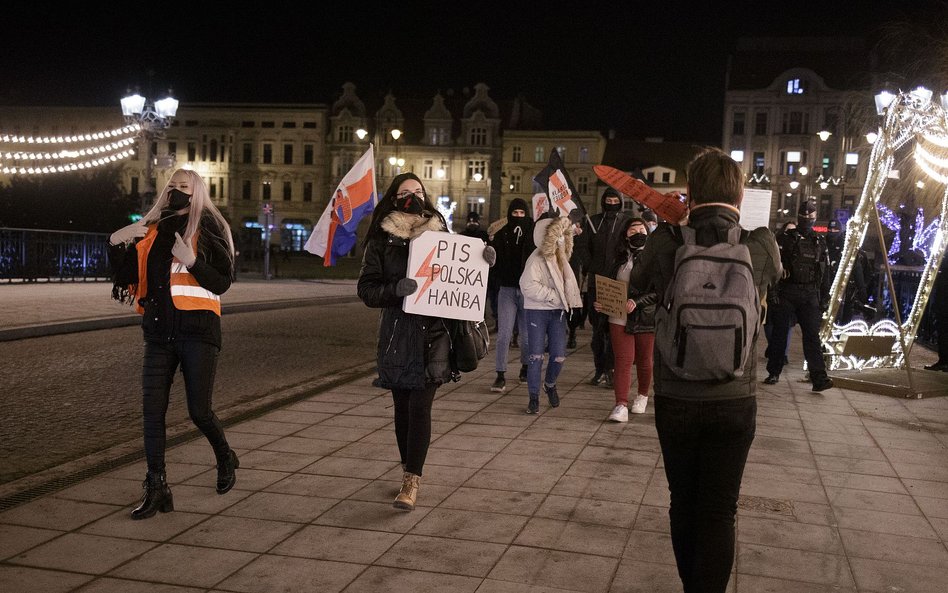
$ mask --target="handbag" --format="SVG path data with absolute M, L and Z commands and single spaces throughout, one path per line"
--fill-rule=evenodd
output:
M 478 362 L 486 356 L 490 342 L 489 334 L 486 324 L 482 321 L 466 321 L 457 321 L 455 335 L 451 345 L 456 369 L 461 372 L 471 372 L 477 369 Z

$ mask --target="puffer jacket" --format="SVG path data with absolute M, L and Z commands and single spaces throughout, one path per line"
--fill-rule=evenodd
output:
M 381 223 L 382 232 L 371 238 L 365 249 L 357 288 L 358 296 L 367 306 L 382 309 L 379 322 L 377 353 L 379 384 L 388 389 L 421 389 L 427 384 L 441 384 L 452 379 L 449 331 L 454 331 L 456 323 L 452 320 L 407 313 L 402 310 L 403 298 L 395 295 L 396 283 L 407 276 L 409 241 L 426 231 L 447 231 L 441 220 L 436 216 L 410 214 L 393 210 Z
M 568 313 L 571 309 L 581 307 L 582 302 L 578 285 L 569 261 L 573 249 L 572 224 L 566 216 L 552 219 L 537 221 L 538 229 L 542 223 L 546 227 L 538 246 L 527 260 L 520 282 L 520 287 L 524 300 L 524 309 L 547 310 L 563 310 Z M 563 244 L 558 243 L 559 239 L 563 239 Z
M 756 373 L 756 341 L 750 352 L 743 376 L 729 381 L 689 381 L 678 377 L 662 360 L 657 347 L 654 352 L 654 383 L 656 396 L 660 396 L 691 400 L 716 400 L 733 399 L 755 396 L 757 382 Z M 666 289 L 674 274 L 676 251 L 682 242 L 668 223 L 662 223 L 650 237 L 630 276 L 629 284 L 639 290 L 648 290 L 651 286 L 657 293 L 661 307 Z M 745 242 L 750 252 L 754 276 L 761 302 L 765 302 L 768 289 L 775 284 L 783 271 L 776 243 L 769 229 L 762 227 L 751 232 Z M 695 229 L 697 244 L 712 245 L 726 239 L 729 229 L 738 224 L 739 213 L 723 206 L 708 206 L 691 210 L 689 226 Z

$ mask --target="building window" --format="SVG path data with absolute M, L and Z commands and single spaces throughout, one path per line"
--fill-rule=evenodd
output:
M 271 121 L 263 121 L 265 122 L 261 122 L 261 127 L 264 128 L 274 128 L 275 126 L 275 122 Z
M 242 200 L 251 200 L 252 186 L 251 181 L 245 179 L 242 184 Z
M 335 176 L 339 178 L 343 177 L 354 165 L 354 159 L 353 155 L 347 154 L 341 154 L 337 162 Z
M 210 142 L 210 149 L 209 147 L 210 153 L 209 159 L 212 163 L 218 160 L 218 142 L 213 138 Z
M 292 197 L 292 183 L 289 181 L 283 181 L 283 201 L 291 201 Z
M 450 165 L 449 161 L 445 160 L 441 160 L 440 168 L 444 171 L 444 180 L 450 179 Z
M 197 120 L 186 120 L 185 123 L 185 127 L 197 127 L 199 124 Z
M 470 146 L 487 146 L 487 129 L 485 128 L 478 127 L 470 129 Z
M 522 178 L 520 174 L 516 174 L 511 176 L 510 180 L 511 179 L 509 187 L 510 191 L 518 193 L 522 191 L 521 184 L 522 186 Z
M 584 176 L 579 176 L 577 179 L 577 190 L 580 195 L 588 194 L 589 188 L 589 181 L 588 177 Z
M 337 132 L 337 142 L 344 143 L 349 143 L 353 142 L 353 135 L 354 135 L 352 126 L 344 125 L 338 127 Z
M 255 127 L 255 122 L 253 121 L 242 121 L 241 123 L 241 127 L 244 128 L 251 128 Z
M 303 182 L 303 202 L 312 202 L 313 194 L 313 182 Z
M 833 171 L 833 164 L 832 157 L 828 154 L 824 154 L 821 160 L 821 173 L 824 178 L 831 176 Z
M 187 158 L 188 162 L 194 162 L 196 159 L 196 152 L 197 148 L 195 142 L 188 142 L 187 147 Z
M 732 129 L 732 134 L 736 136 L 744 135 L 745 131 L 745 112 L 734 112 L 733 116 Z
M 545 149 L 541 146 L 536 146 L 534 156 L 534 162 L 545 162 Z
M 289 121 L 286 121 L 282 122 L 282 127 L 285 128 L 295 128 L 297 127 L 296 122 Z
M 668 172 L 663 172 L 662 175 L 662 183 L 670 183 L 670 173 Z
M 173 157 L 176 155 L 177 149 L 177 143 L 175 142 L 169 142 L 168 145 L 168 154 Z
M 653 184 L 655 180 L 655 173 L 652 171 L 650 171 L 646 173 L 646 180 L 648 184 Z
M 242 150 L 242 163 L 247 164 L 252 163 L 252 143 L 244 143 Z
M 512 162 L 521 162 L 522 156 L 522 150 L 521 146 L 517 145 L 518 146 L 512 146 L 512 154 L 511 158 Z
M 486 161 L 478 160 L 469 160 L 468 163 L 468 168 L 467 175 L 468 179 L 473 179 L 475 174 L 480 174 L 483 180 L 486 170 Z
M 208 188 L 209 192 L 209 196 L 212 200 L 217 198 L 217 185 L 213 179 L 214 178 L 210 178 L 210 182 Z
M 562 161 L 565 162 L 567 161 L 566 152 L 566 147 L 564 146 L 557 146 L 556 149 Z
M 304 144 L 304 165 L 314 165 L 314 145 L 310 144 Z
M 755 115 L 755 135 L 766 135 L 767 131 L 768 113 L 766 112 L 757 112 Z
M 753 152 L 753 170 L 754 174 L 760 176 L 764 174 L 765 168 L 765 152 Z
M 283 163 L 288 165 L 293 163 L 293 144 L 285 144 L 283 148 Z
M 272 164 L 273 159 L 272 150 L 272 145 L 266 142 L 263 146 L 263 157 L 262 164 Z
M 480 215 L 484 214 L 483 213 L 485 201 L 484 197 L 478 196 L 470 196 L 467 198 L 468 206 L 468 213 L 475 212 Z
M 805 91 L 805 87 L 803 79 L 794 78 L 787 81 L 786 93 L 792 95 L 802 95 Z
M 792 111 L 783 114 L 783 124 L 782 133 L 787 134 L 808 134 L 808 126 L 809 114 L 801 111 Z
M 270 182 L 264 182 L 262 186 L 262 197 L 263 201 L 271 201 L 271 186 Z
M 221 199 L 225 199 L 227 195 L 225 192 L 225 183 L 224 178 L 219 178 L 220 195 Z
M 303 126 L 301 126 L 305 129 L 316 129 L 317 125 L 315 121 L 305 121 L 307 122 L 303 122 Z
M 423 179 L 429 179 L 433 178 L 433 160 L 424 160 L 423 165 Z
M 832 214 L 832 196 L 828 194 L 822 194 L 819 199 L 818 214 L 818 218 L 821 220 L 829 220 L 833 218 Z
M 589 149 L 586 147 L 581 147 L 579 151 L 579 163 L 588 163 L 588 157 Z

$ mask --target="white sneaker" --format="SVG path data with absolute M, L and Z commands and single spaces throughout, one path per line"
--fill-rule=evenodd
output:
M 641 414 L 645 413 L 648 401 L 648 397 L 643 395 L 636 395 L 633 401 L 633 405 L 631 407 L 631 412 L 635 414 Z
M 619 404 L 614 409 L 608 418 L 608 421 L 614 422 L 618 422 L 623 423 L 628 421 L 628 409 L 625 405 Z

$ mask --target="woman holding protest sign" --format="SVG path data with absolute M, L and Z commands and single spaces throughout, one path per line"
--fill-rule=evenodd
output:
M 403 312 L 403 299 L 418 289 L 418 281 L 408 276 L 409 242 L 427 231 L 448 232 L 445 220 L 428 198 L 421 180 L 412 173 L 404 173 L 395 177 L 375 208 L 364 243 L 365 250 L 357 289 L 359 296 L 367 306 L 381 309 L 377 350 L 379 385 L 392 390 L 396 439 L 404 472 L 402 487 L 394 502 L 395 509 L 414 510 L 431 434 L 431 411 L 435 392 L 440 385 L 453 379 L 451 360 L 451 335 L 456 325 L 454 320 Z M 488 264 L 494 265 L 495 251 L 486 246 L 483 255 Z

